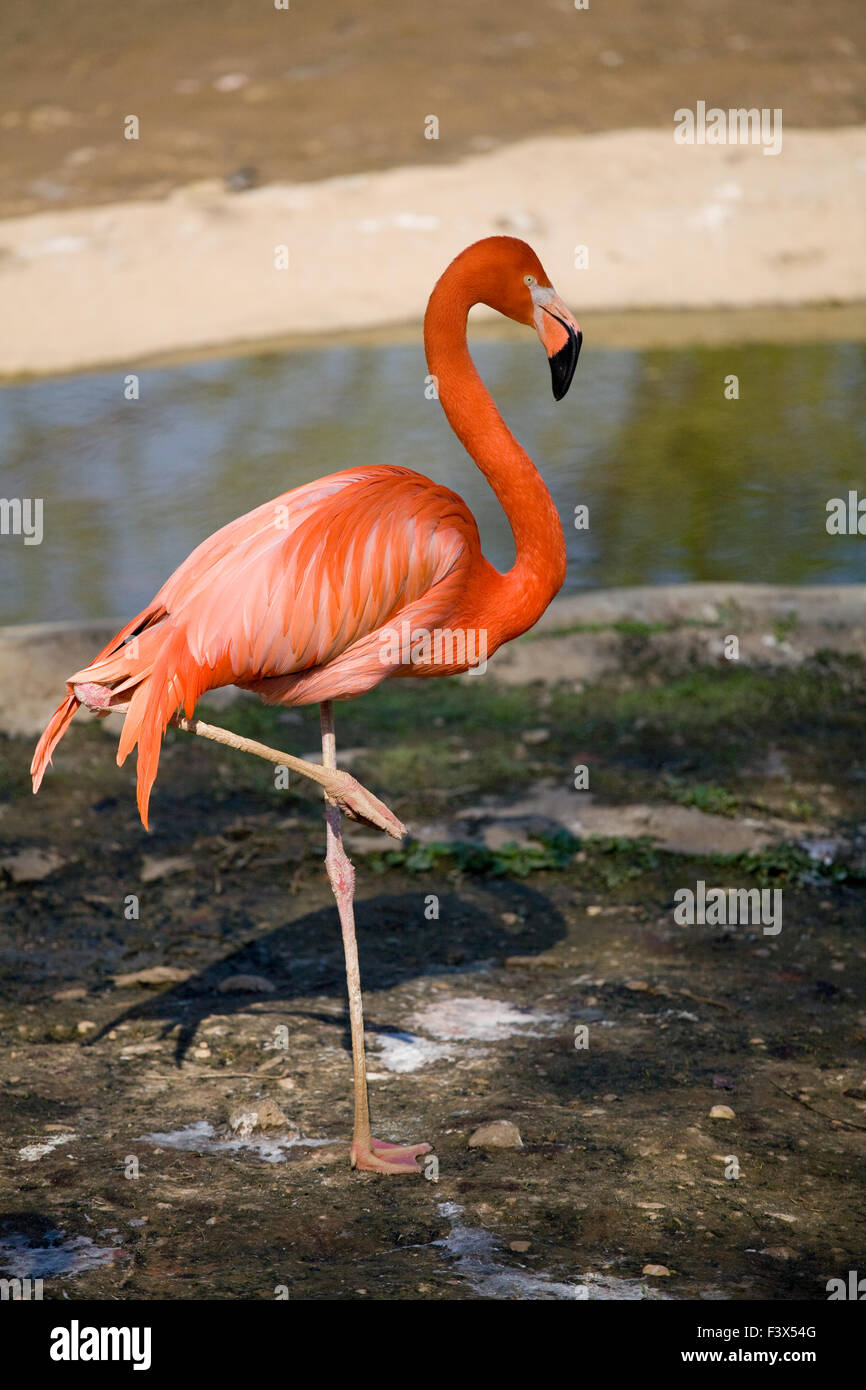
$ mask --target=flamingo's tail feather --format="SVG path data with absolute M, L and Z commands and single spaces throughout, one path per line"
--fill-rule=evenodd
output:
M 33 755 L 30 771 L 32 777 L 34 794 L 38 791 L 55 748 L 66 731 L 79 706 L 79 701 L 74 694 L 70 693 L 55 711 L 40 738 Z
M 190 718 L 199 695 L 206 686 L 207 674 L 195 664 L 182 631 L 173 628 L 164 609 L 154 609 L 139 615 L 118 634 L 88 667 L 69 678 L 67 696 L 50 720 L 36 747 L 31 768 L 34 792 L 38 790 L 53 751 L 82 702 L 103 715 L 114 707 L 127 710 L 118 748 L 117 761 L 120 766 L 137 743 L 138 747 L 137 774 L 137 803 L 142 822 L 147 829 L 149 797 L 157 774 L 163 732 L 176 710 L 182 705 Z
M 143 826 L 148 829 L 148 811 L 150 794 L 157 774 L 162 740 L 166 727 L 181 705 L 189 718 L 203 688 L 202 673 L 192 660 L 183 633 L 175 631 L 163 642 L 144 679 L 136 686 L 129 704 L 117 751 L 117 764 L 122 765 L 134 746 L 138 746 L 137 769 L 137 803 Z

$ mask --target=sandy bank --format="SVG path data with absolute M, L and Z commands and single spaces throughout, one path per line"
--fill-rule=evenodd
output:
M 781 154 L 767 158 L 759 147 L 675 146 L 670 131 L 635 130 L 584 136 L 538 138 L 436 169 L 416 167 L 228 194 L 217 181 L 191 185 L 158 202 L 133 202 L 16 218 L 0 224 L 0 272 L 4 310 L 0 374 L 50 373 L 115 363 L 129 369 L 158 354 L 419 321 L 432 283 L 457 249 L 495 231 L 523 236 L 535 245 L 563 296 L 585 317 L 593 312 L 659 308 L 703 309 L 866 301 L 866 266 L 861 252 L 866 215 L 866 126 L 832 131 L 786 131 Z M 275 269 L 275 246 L 288 247 L 288 270 Z M 576 246 L 587 247 L 589 268 L 574 268 Z

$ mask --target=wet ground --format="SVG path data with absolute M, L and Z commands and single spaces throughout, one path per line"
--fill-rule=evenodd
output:
M 234 0 L 212 0 L 205 6 L 179 6 L 172 0 L 144 0 L 132 7 L 117 7 L 100 0 L 54 0 L 49 24 L 27 0 L 10 0 L 4 8 L 0 54 L 0 216 L 141 197 L 159 198 L 193 179 L 224 177 L 241 192 L 250 182 L 299 181 L 415 163 L 443 164 L 533 135 L 671 126 L 674 110 L 699 98 L 711 105 L 783 109 L 786 128 L 847 126 L 864 120 L 864 9 L 850 0 L 827 0 L 821 7 L 731 0 L 724 6 L 629 0 L 577 9 L 572 0 L 551 0 L 529 8 L 519 0 L 500 0 L 494 10 L 476 0 L 441 0 L 435 7 L 384 0 L 360 8 L 347 0 L 327 4 L 249 7 Z M 140 119 L 139 140 L 122 138 L 127 115 Z M 425 121 L 430 113 L 439 117 L 439 139 L 425 139 Z
M 306 785 L 275 791 L 273 769 L 173 731 L 166 740 L 149 837 L 135 820 L 132 768 L 115 769 L 112 742 L 97 722 L 72 729 L 37 800 L 27 791 L 28 742 L 3 740 L 2 1187 L 0 1274 L 45 1278 L 45 1298 L 581 1298 L 826 1299 L 825 1282 L 862 1266 L 866 1075 L 862 733 L 866 669 L 860 657 L 825 654 L 787 666 L 722 669 L 654 657 L 653 634 L 635 627 L 623 671 L 584 689 L 567 680 L 504 688 L 491 679 L 392 684 L 336 711 L 345 762 L 407 821 L 418 838 L 403 851 L 355 831 L 359 928 L 374 1124 L 381 1137 L 431 1141 L 438 1163 L 417 1179 L 386 1179 L 349 1171 L 350 1070 L 339 930 L 322 867 L 322 809 Z M 588 765 L 595 805 L 623 815 L 636 801 L 654 805 L 657 826 L 689 807 L 754 844 L 733 855 L 666 850 L 635 834 L 580 836 L 573 768 Z M 674 893 L 697 884 L 782 890 L 783 927 L 677 925 Z M 236 703 L 213 719 L 301 754 L 316 748 L 315 714 Z M 521 1148 L 469 1147 L 477 1126 L 505 1119 L 519 1129 Z M 538 788 L 573 794 L 576 822 L 538 819 Z M 758 833 L 783 819 L 786 843 Z

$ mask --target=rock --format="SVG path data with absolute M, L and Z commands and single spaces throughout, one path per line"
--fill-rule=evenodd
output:
M 55 872 L 65 864 L 64 859 L 53 851 L 32 847 L 0 859 L 0 869 L 8 874 L 14 883 L 38 882 Z
M 531 1242 L 524 1240 L 516 1240 L 509 1243 L 509 1249 L 514 1252 L 519 1253 L 526 1253 L 531 1247 Z
M 760 821 L 746 817 L 740 819 L 700 810 L 696 807 L 660 802 L 603 804 L 585 791 L 578 796 L 563 780 L 542 779 L 530 785 L 520 797 L 485 796 L 480 804 L 462 809 L 451 821 L 443 820 L 423 830 L 421 842 L 467 838 L 467 821 L 471 838 L 481 838 L 485 843 L 494 826 L 514 842 L 524 835 L 561 828 L 582 839 L 589 836 L 614 837 L 621 839 L 649 838 L 660 849 L 676 853 L 699 855 L 752 853 L 784 840 L 802 841 L 803 825 L 768 816 Z M 507 668 L 520 644 L 515 642 L 502 662 L 497 657 L 497 671 L 508 679 Z M 551 665 L 545 665 L 546 675 L 551 678 Z M 533 677 L 537 680 L 537 667 L 533 664 Z M 525 743 L 517 746 L 526 754 Z
M 516 1125 L 509 1121 L 499 1120 L 479 1126 L 470 1137 L 468 1143 L 468 1147 L 491 1148 L 522 1148 L 523 1144 L 519 1131 Z
M 52 1000 L 56 1002 L 74 1001 L 82 999 L 87 996 L 87 989 L 81 986 L 73 986 L 56 991 L 52 996 Z
M 143 856 L 140 874 L 140 881 L 144 883 L 156 881 L 173 874 L 192 870 L 195 866 L 190 858 L 183 856 Z
M 247 1138 L 255 1131 L 292 1131 L 296 1137 L 298 1131 L 291 1125 L 284 1111 L 272 1100 L 265 1098 L 237 1108 L 229 1115 L 229 1126 L 238 1138 Z
M 218 992 L 225 994 L 232 993 L 263 993 L 274 994 L 276 986 L 265 977 L 249 974 L 239 974 L 224 978 L 217 986 Z
M 799 1258 L 799 1252 L 794 1250 L 791 1246 L 777 1246 L 765 1247 L 759 1251 L 760 1254 L 774 1259 L 786 1261 Z
M 713 1119 L 731 1120 L 735 1119 L 735 1113 L 731 1107 L 724 1105 L 714 1105 L 709 1112 L 709 1117 Z
M 165 984 L 181 983 L 187 980 L 193 972 L 188 970 L 166 965 L 162 965 L 114 976 L 113 982 L 117 988 L 124 988 L 132 985 L 149 986 L 157 986 Z
M 223 93 L 228 93 L 239 89 L 244 86 L 249 82 L 249 78 L 247 74 L 240 72 L 223 74 L 212 82 L 215 89 Z
M 82 1020 L 77 1023 L 77 1032 L 80 1034 L 85 1034 L 96 1029 L 97 1025 L 95 1022 L 88 1020 Z
M 225 183 L 226 190 L 233 193 L 238 193 L 246 191 L 255 186 L 258 181 L 258 170 L 253 166 L 246 165 L 239 168 L 226 176 Z
M 121 1056 L 121 1061 L 135 1056 L 144 1055 L 161 1052 L 166 1044 L 159 1040 L 151 1040 L 138 1043 L 127 1044 L 123 1045 Z
M 537 745 L 549 740 L 551 736 L 549 728 L 537 728 L 524 731 L 521 737 L 523 742 L 528 745 Z
M 495 852 L 506 847 L 515 847 L 525 849 L 537 848 L 532 838 L 524 833 L 515 830 L 505 823 L 497 823 L 483 828 L 480 833 L 480 842 L 487 849 Z
M 646 1264 L 642 1270 L 642 1274 L 646 1276 L 657 1277 L 667 1277 L 671 1276 L 672 1271 L 667 1267 L 661 1264 Z

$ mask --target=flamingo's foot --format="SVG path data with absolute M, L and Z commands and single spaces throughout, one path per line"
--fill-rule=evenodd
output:
M 73 692 L 77 700 L 91 712 L 104 719 L 109 713 L 127 712 L 129 708 L 129 700 L 125 701 L 115 696 L 111 688 L 92 682 L 74 684 Z
M 386 805 L 366 789 L 353 777 L 342 769 L 330 772 L 330 781 L 326 789 L 328 795 L 346 816 L 368 827 L 381 830 L 398 840 L 402 840 L 407 834 L 406 828 Z
M 398 1145 L 372 1138 L 369 1149 L 354 1141 L 351 1147 L 351 1162 L 353 1167 L 363 1171 L 397 1174 L 421 1174 L 422 1170 L 416 1162 L 416 1157 L 431 1151 L 431 1145 L 427 1143 L 405 1146 Z

